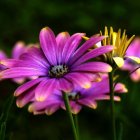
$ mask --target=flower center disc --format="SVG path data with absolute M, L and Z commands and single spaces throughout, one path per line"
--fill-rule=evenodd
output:
M 68 93 L 69 100 L 71 100 L 75 101 L 79 99 L 80 99 L 81 95 L 80 92 L 71 92 L 73 93 Z
M 59 65 L 51 67 L 50 71 L 49 72 L 50 77 L 54 77 L 58 78 L 63 76 L 64 75 L 68 72 L 68 67 L 65 65 Z

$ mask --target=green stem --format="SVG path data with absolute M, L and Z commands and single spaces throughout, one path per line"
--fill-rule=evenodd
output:
M 110 91 L 110 95 L 111 109 L 111 116 L 112 130 L 112 140 L 116 140 L 116 131 L 115 120 L 115 116 L 114 103 L 114 91 L 113 80 L 113 76 L 114 72 L 113 71 L 109 73 L 109 83 Z
M 123 123 L 121 121 L 120 125 L 119 130 L 118 140 L 122 140 L 123 134 Z
M 73 116 L 76 129 L 77 133 L 78 140 L 79 140 L 79 129 L 78 120 L 78 116 L 79 115 L 75 114 Z
M 78 140 L 78 138 L 75 125 L 74 122 L 73 116 L 72 115 L 70 106 L 68 97 L 67 93 L 63 93 L 62 92 L 64 101 L 66 109 L 66 110 L 68 114 L 71 124 L 74 137 L 75 140 Z

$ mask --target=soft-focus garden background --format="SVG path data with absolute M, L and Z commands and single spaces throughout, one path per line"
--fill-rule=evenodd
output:
M 125 0 L 109 1 L 111 0 L 88 0 L 84 1 L 76 0 L 78 1 L 73 0 L 69 1 L 61 0 L 26 0 L 22 1 L 18 0 L 0 0 L 0 49 L 3 49 L 9 55 L 12 48 L 16 41 L 22 40 L 28 43 L 34 43 L 38 42 L 38 35 L 41 28 L 45 26 L 49 26 L 54 30 L 56 34 L 62 31 L 67 31 L 71 33 L 80 32 L 86 32 L 88 36 L 90 36 L 98 32 L 106 26 L 112 26 L 116 29 L 121 28 L 126 29 L 129 36 L 134 35 L 140 35 L 140 0 L 135 0 L 131 1 Z M 43 116 L 34 116 L 27 112 L 27 107 L 21 109 L 17 108 L 14 101 L 10 114 L 8 121 L 6 135 L 6 140 L 72 140 L 72 135 L 70 126 L 65 111 L 59 111 L 51 116 L 41 115 Z M 133 83 L 130 79 L 124 80 L 127 75 L 124 71 L 122 80 L 126 83 L 130 93 L 122 95 L 122 101 L 116 104 L 117 130 L 123 129 L 123 140 L 140 140 L 140 83 Z M 83 109 L 79 116 L 79 121 L 81 137 L 81 140 L 110 140 L 111 138 L 110 118 L 109 101 L 102 101 L 104 102 L 99 102 L 97 110 Z M 9 80 L 0 82 L 0 114 L 5 103 L 7 99 L 14 91 L 18 85 Z

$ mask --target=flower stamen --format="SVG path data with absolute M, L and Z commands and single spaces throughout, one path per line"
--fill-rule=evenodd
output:
M 49 75 L 50 77 L 54 77 L 58 78 L 63 76 L 64 75 L 68 72 L 68 67 L 65 65 L 59 65 L 51 67 L 50 72 L 49 70 Z

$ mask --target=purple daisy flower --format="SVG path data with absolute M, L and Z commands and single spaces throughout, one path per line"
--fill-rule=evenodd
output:
M 29 46 L 37 46 L 35 44 L 31 45 L 25 45 L 25 43 L 21 41 L 18 41 L 14 46 L 12 50 L 11 57 L 13 59 L 20 59 L 18 58 L 22 55 L 21 54 L 25 53 L 28 49 L 29 48 L 31 47 Z M 8 64 L 6 67 L 5 62 L 6 61 L 8 61 L 5 59 L 9 59 L 3 51 L 0 51 L 0 65 L 1 63 L 0 68 L 2 70 L 4 70 L 8 68 Z M 25 78 L 13 78 L 12 80 L 17 83 L 20 84 L 22 84 L 25 80 Z
M 130 45 L 126 52 L 126 59 L 124 65 L 122 69 L 125 70 L 127 70 L 131 73 L 132 72 L 132 74 L 131 74 L 130 74 L 130 78 L 134 81 L 136 82 L 140 80 L 140 69 L 136 69 L 140 67 L 140 65 L 131 59 L 127 58 L 127 56 L 135 57 L 136 58 L 140 58 L 140 38 L 137 37 L 137 39 L 136 37 Z M 137 71 L 134 71 L 135 70 Z
M 94 109 L 97 107 L 97 101 L 100 100 L 108 100 L 110 99 L 109 90 L 109 81 L 107 76 L 103 76 L 103 80 L 100 82 L 93 82 L 91 88 L 87 89 L 80 88 L 80 87 L 74 90 L 70 93 L 68 93 L 72 113 L 75 114 L 79 113 L 79 112 L 82 108 L 82 106 L 86 106 L 91 108 Z M 30 104 L 29 109 L 28 107 L 29 112 L 33 112 L 35 114 L 44 114 L 50 115 L 52 114 L 60 108 L 65 109 L 64 101 L 63 100 L 62 93 L 58 91 L 57 91 L 53 93 L 55 94 L 50 95 L 46 100 L 42 102 L 34 101 Z M 115 89 L 114 91 L 117 93 L 123 93 L 127 92 L 126 86 L 121 83 L 117 83 L 119 84 L 116 84 Z M 120 101 L 120 97 L 118 96 L 114 96 L 114 100 L 116 101 Z M 17 103 L 21 102 L 23 101 L 19 99 L 18 98 Z
M 65 92 L 71 92 L 74 87 L 79 86 L 85 88 L 89 88 L 91 85 L 91 81 L 95 80 L 97 76 L 95 76 L 98 72 L 104 73 L 109 72 L 112 70 L 111 66 L 103 62 L 94 62 L 88 61 L 94 58 L 107 52 L 112 51 L 112 46 L 109 46 L 97 48 L 91 51 L 87 50 L 100 41 L 105 38 L 103 36 L 97 37 L 92 37 L 84 43 L 79 47 L 83 37 L 86 34 L 82 33 L 76 33 L 71 36 L 66 32 L 59 33 L 56 38 L 54 34 L 50 28 L 47 27 L 42 29 L 39 36 L 41 48 L 37 48 L 33 47 L 29 48 L 27 52 L 21 55 L 19 60 L 13 59 L 5 60 L 4 64 L 9 67 L 9 69 L 2 71 L 0 74 L 1 79 L 14 78 L 18 78 L 34 76 L 38 76 L 38 78 L 30 81 L 24 84 L 15 91 L 15 97 L 20 95 L 27 98 L 31 99 L 35 97 L 36 101 L 43 101 L 51 94 L 56 90 L 61 90 Z

